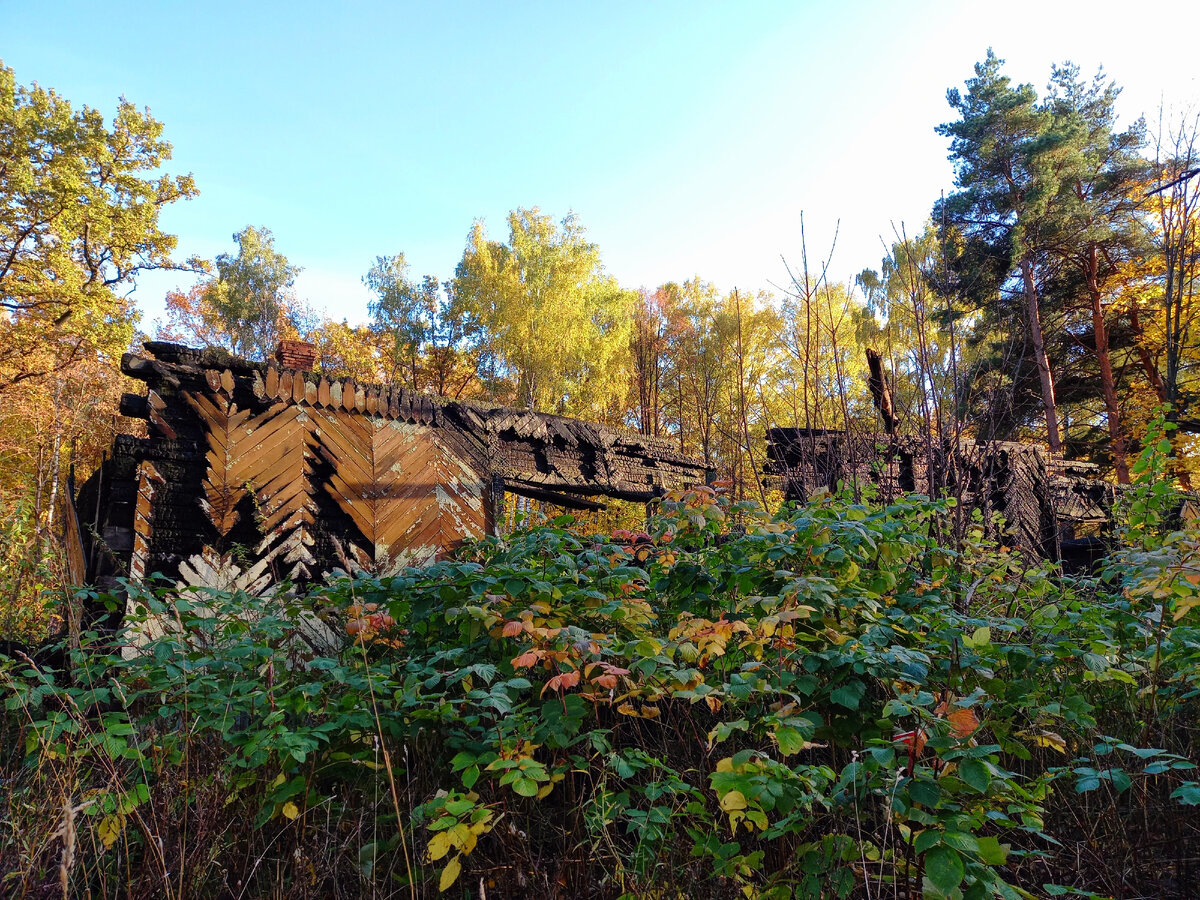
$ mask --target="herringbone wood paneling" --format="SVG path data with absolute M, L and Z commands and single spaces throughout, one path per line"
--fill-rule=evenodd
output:
M 467 537 L 481 536 L 485 531 L 484 480 L 436 438 L 434 428 L 337 409 L 312 410 L 313 432 L 324 456 L 334 468 L 325 489 L 354 522 L 366 544 L 364 548 L 377 569 L 386 570 L 403 565 L 424 563 Z
M 196 391 L 183 393 L 184 398 L 197 414 L 205 427 L 209 447 L 206 457 L 206 474 L 202 484 L 204 492 L 201 504 L 220 537 L 226 537 L 238 521 L 237 506 L 246 494 L 245 479 L 237 480 L 237 466 L 245 452 L 246 425 L 251 416 L 251 411 L 239 409 L 220 385 L 220 379 L 209 377 L 210 384 L 216 382 L 216 388 L 210 393 Z
M 298 405 L 278 403 L 258 412 L 238 408 L 232 398 L 233 380 L 230 372 L 209 370 L 205 372 L 210 392 L 186 392 L 184 396 L 204 424 L 209 446 L 202 504 L 219 536 L 226 537 L 238 522 L 238 505 L 251 491 L 255 498 L 262 541 L 257 551 L 269 559 L 279 559 L 290 566 L 288 576 L 310 575 L 308 567 L 313 565 L 311 527 L 315 520 L 311 486 L 312 445 L 307 413 Z

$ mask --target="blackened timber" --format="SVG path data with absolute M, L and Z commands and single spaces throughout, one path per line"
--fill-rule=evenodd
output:
M 505 480 L 504 487 L 508 492 L 542 502 L 547 502 L 564 508 L 591 511 L 600 511 L 608 508 L 603 503 L 567 493 L 536 488 L 516 482 Z
M 131 552 L 140 554 L 135 571 L 178 577 L 200 553 L 237 554 L 245 565 L 255 551 L 264 559 L 304 563 L 290 575 L 302 582 L 345 563 L 341 548 L 352 548 L 355 561 L 378 570 L 432 559 L 467 539 L 492 532 L 503 489 L 569 508 L 600 509 L 602 497 L 646 502 L 673 489 L 707 483 L 705 466 L 677 451 L 668 440 L 555 415 L 424 395 L 389 385 L 366 384 L 287 367 L 304 354 L 283 354 L 281 363 L 243 361 L 224 351 L 149 341 L 145 355 L 126 354 L 121 370 L 147 384 L 147 394 L 122 397 L 121 412 L 149 420 L 148 438 L 119 437 L 102 472 L 81 490 L 89 509 L 101 510 L 90 578 L 108 585 L 131 570 Z M 144 462 L 162 475 L 153 492 L 138 490 Z

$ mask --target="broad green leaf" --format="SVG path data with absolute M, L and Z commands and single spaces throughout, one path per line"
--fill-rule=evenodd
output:
M 959 777 L 968 785 L 981 794 L 986 793 L 992 781 L 992 777 L 988 766 L 982 760 L 971 758 L 966 758 L 959 761 L 958 770 Z
M 924 865 L 925 876 L 942 895 L 948 895 L 962 882 L 965 872 L 963 860 L 957 851 L 945 845 L 937 845 L 924 854 Z
M 977 838 L 979 858 L 989 865 L 1004 865 L 1007 860 L 1010 848 L 1010 844 L 1001 844 L 995 836 L 985 836 Z
M 852 681 L 830 692 L 830 698 L 832 702 L 852 710 L 857 710 L 865 693 L 865 683 L 858 681 Z

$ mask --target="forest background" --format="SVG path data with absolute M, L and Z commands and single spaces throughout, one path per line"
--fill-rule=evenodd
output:
M 154 116 L 123 99 L 113 120 L 3 70 L 5 220 L 3 231 L 0 451 L 6 529 L 3 579 L 11 610 L 36 609 L 40 590 L 61 578 L 52 546 L 55 515 L 69 469 L 86 477 L 123 424 L 114 412 L 124 385 L 116 360 L 143 337 L 131 290 L 141 279 L 169 270 L 192 272 L 193 286 L 169 292 L 150 335 L 267 359 L 281 338 L 305 338 L 318 346 L 320 370 L 438 395 L 535 408 L 666 436 L 711 467 L 734 498 L 778 502 L 764 483 L 766 429 L 779 425 L 879 432 L 881 425 L 867 385 L 867 350 L 880 354 L 900 430 L 925 436 L 969 431 L 977 437 L 1044 441 L 1052 453 L 1094 461 L 1123 484 L 1154 410 L 1164 406 L 1176 428 L 1174 475 L 1189 487 L 1194 467 L 1197 259 L 1198 129 L 1195 115 L 1160 109 L 1152 126 L 1143 119 L 1118 124 L 1118 86 L 1102 72 L 1093 76 L 1068 63 L 1052 66 L 1045 90 L 1013 82 L 991 51 L 964 87 L 948 91 L 949 117 L 935 130 L 947 141 L 955 174 L 919 229 L 895 224 L 881 266 L 839 281 L 831 269 L 836 231 L 819 250 L 803 238 L 775 292 L 722 289 L 698 276 L 649 289 L 621 286 L 575 213 L 559 218 L 535 207 L 512 210 L 502 231 L 476 220 L 453 275 L 416 275 L 402 251 L 378 256 L 360 278 L 370 298 L 364 323 L 332 318 L 297 295 L 300 272 L 267 227 L 247 225 L 214 260 L 178 259 L 159 216 L 199 192 L 192 176 L 167 174 L 173 149 Z
M 721 286 L 696 275 L 637 289 L 616 277 L 579 214 L 518 206 L 503 223 L 471 222 L 454 271 L 414 269 L 401 246 L 364 249 L 362 320 L 330 314 L 307 297 L 302 262 L 265 222 L 229 224 L 233 243 L 200 256 L 182 253 L 168 218 L 207 186 L 178 168 L 162 121 L 124 98 L 113 113 L 73 102 L 0 63 L 0 637 L 25 640 L 2 665 L 0 889 L 18 895 L 175 896 L 545 895 L 552 896 L 1195 896 L 1200 540 L 1195 525 L 1175 530 L 1179 494 L 1198 477 L 1200 121 L 1194 110 L 1147 108 L 1148 120 L 1119 118 L 1116 83 L 1063 62 L 1035 89 L 989 51 L 929 125 L 954 170 L 923 202 L 920 225 L 896 224 L 884 237 L 881 264 L 840 278 L 833 253 L 846 236 L 832 221 L 802 230 L 772 291 Z M 312 340 L 322 370 L 453 398 L 555 411 L 667 438 L 713 467 L 720 488 L 673 492 L 624 539 L 561 520 L 468 545 L 456 558 L 384 581 L 365 574 L 273 597 L 133 585 L 132 627 L 144 610 L 176 621 L 137 655 L 114 651 L 105 635 L 62 631 L 55 615 L 69 592 L 57 536 L 71 471 L 86 477 L 121 429 L 119 356 L 148 336 L 219 346 L 262 360 L 287 336 Z M 893 424 L 906 436 L 1025 440 L 1128 486 L 1114 512 L 1111 556 L 1095 575 L 1070 576 L 987 538 L 982 523 L 922 497 L 871 506 L 846 493 L 783 509 L 765 470 L 767 428 L 798 425 L 882 436 Z M 297 621 L 317 609 L 343 642 L 316 652 L 297 644 Z M 188 283 L 166 293 L 157 322 L 140 318 L 136 295 L 165 276 Z M 858 182 L 887 172 L 885 138 L 876 136 Z M 867 353 L 878 354 L 889 400 L 871 396 Z M 52 628 L 63 642 L 26 654 Z

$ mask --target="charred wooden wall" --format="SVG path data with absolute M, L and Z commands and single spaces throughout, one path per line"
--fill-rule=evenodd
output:
M 868 485 L 885 502 L 906 493 L 955 497 L 967 510 L 979 510 L 989 530 L 996 514 L 1002 519 L 1002 531 L 995 536 L 1035 557 L 1059 559 L 1088 553 L 1092 537 L 1108 528 L 1116 487 L 1098 478 L 1096 466 L 1050 460 L 1040 447 L 1013 442 L 929 441 L 902 435 L 853 435 L 841 431 L 789 428 L 768 429 L 768 474 L 782 479 L 786 500 L 803 503 L 819 490 L 834 490 L 841 484 L 860 491 Z
M 106 463 L 80 490 L 77 504 L 87 536 L 88 581 L 101 586 L 122 575 L 140 579 L 158 571 L 170 578 L 255 589 L 282 578 L 305 581 L 347 563 L 381 571 L 424 562 L 492 529 L 496 500 L 505 490 L 589 507 L 593 496 L 647 501 L 669 489 L 705 482 L 704 466 L 673 451 L 667 441 L 557 416 L 464 402 L 450 402 L 394 388 L 326 377 L 285 366 L 310 361 L 302 346 L 285 347 L 275 363 L 252 363 L 214 349 L 202 350 L 149 341 L 144 355 L 126 354 L 122 370 L 147 384 L 145 395 L 124 395 L 120 412 L 147 421 L 147 437 L 119 436 Z

